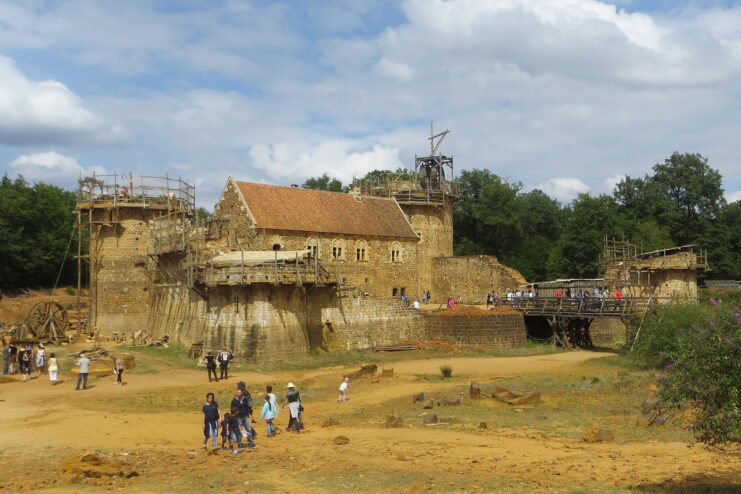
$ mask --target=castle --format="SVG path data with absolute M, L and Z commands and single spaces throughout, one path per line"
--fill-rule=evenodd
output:
M 410 308 L 403 300 L 419 300 L 427 290 L 435 303 L 442 304 L 451 296 L 478 303 L 492 290 L 501 291 L 526 283 L 522 276 L 488 256 L 453 257 L 453 208 L 458 196 L 451 157 L 436 153 L 440 140 L 428 156 L 415 158 L 415 173 L 356 182 L 349 194 L 243 182 L 229 177 L 208 225 L 196 224 L 194 187 L 183 180 L 166 177 L 97 176 L 80 179 L 77 208 L 79 239 L 89 244 L 86 264 L 90 291 L 90 324 L 106 333 L 130 333 L 141 329 L 187 343 L 203 341 L 207 348 L 229 346 L 237 355 L 258 361 L 302 357 L 314 349 L 350 349 L 392 344 L 404 339 L 445 338 L 436 317 Z M 446 328 L 457 331 L 459 344 L 481 347 L 522 345 L 526 339 L 522 315 L 508 315 L 477 320 L 447 318 Z

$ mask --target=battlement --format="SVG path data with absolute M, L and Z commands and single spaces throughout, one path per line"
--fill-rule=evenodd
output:
M 144 176 L 135 177 L 131 174 L 94 175 L 79 179 L 77 194 L 77 210 L 84 210 L 98 208 L 124 207 L 157 209 L 192 214 L 195 210 L 195 186 L 179 178 Z

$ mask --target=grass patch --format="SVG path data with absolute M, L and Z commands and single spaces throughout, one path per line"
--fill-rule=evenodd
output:
M 551 345 L 528 341 L 526 346 L 517 348 L 495 349 L 454 353 L 437 349 L 394 352 L 374 352 L 370 350 L 326 351 L 313 351 L 310 356 L 292 361 L 280 361 L 246 365 L 241 368 L 251 371 L 259 371 L 316 369 L 326 367 L 333 367 L 337 366 L 348 367 L 371 362 L 379 364 L 388 362 L 405 361 L 419 359 L 501 357 L 507 357 L 537 355 L 560 353 L 567 351 Z
M 129 352 L 136 355 L 136 368 L 131 372 L 136 373 L 157 373 L 161 367 L 167 370 L 175 368 L 179 368 L 196 369 L 198 364 L 187 356 L 187 349 L 184 345 L 177 343 L 166 346 L 153 347 L 145 346 L 135 346 L 123 345 L 116 348 L 122 351 Z

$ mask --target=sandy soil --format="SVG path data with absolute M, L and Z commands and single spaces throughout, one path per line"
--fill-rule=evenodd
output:
M 593 375 L 592 360 L 608 355 L 594 352 L 573 352 L 540 356 L 501 358 L 466 358 L 393 362 L 395 377 L 381 381 L 362 378 L 351 383 L 349 403 L 337 404 L 335 391 L 344 369 L 334 368 L 298 372 L 248 373 L 235 368 L 229 381 L 206 383 L 205 371 L 172 369 L 148 374 L 130 373 L 123 387 L 115 386 L 108 375 L 93 380 L 89 390 L 75 392 L 71 374 L 62 376 L 63 383 L 52 388 L 45 376 L 24 384 L 15 376 L 0 384 L 1 487 L 9 492 L 22 488 L 32 492 L 97 492 L 101 490 L 122 490 L 132 492 L 202 492 L 210 489 L 233 492 L 327 492 L 339 489 L 362 492 L 466 492 L 489 491 L 534 492 L 619 492 L 631 486 L 652 486 L 661 491 L 680 485 L 741 486 L 741 459 L 676 442 L 637 441 L 588 444 L 575 439 L 548 435 L 528 427 L 479 429 L 462 427 L 426 428 L 416 424 L 399 429 L 383 429 L 384 414 L 377 413 L 376 405 L 419 392 L 444 392 L 472 379 L 487 383 L 501 376 L 544 375 Z M 239 379 L 247 382 L 253 391 L 270 382 L 281 392 L 289 380 L 308 390 L 305 394 L 307 432 L 297 435 L 283 432 L 274 438 L 265 438 L 262 423 L 257 423 L 259 449 L 233 457 L 225 452 L 209 456 L 200 449 L 201 432 L 199 406 L 190 399 L 212 389 L 223 404 Z M 59 484 L 56 477 L 63 460 L 91 448 L 111 453 L 140 474 L 132 479 L 91 479 L 87 484 Z M 419 374 L 435 374 L 442 363 L 451 364 L 461 378 L 457 381 L 419 380 Z M 367 409 L 365 420 L 345 422 L 333 427 L 320 427 L 320 417 L 357 413 L 362 417 Z M 351 443 L 335 446 L 333 438 L 345 434 Z M 288 416 L 284 411 L 276 422 L 284 427 Z

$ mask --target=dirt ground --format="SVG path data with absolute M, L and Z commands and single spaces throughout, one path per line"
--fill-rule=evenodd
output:
M 689 435 L 679 427 L 658 430 L 641 425 L 635 399 L 648 396 L 644 377 L 627 375 L 617 368 L 602 364 L 613 355 L 596 352 L 574 352 L 525 357 L 404 360 L 382 365 L 394 371 L 393 377 L 353 379 L 350 386 L 348 403 L 337 403 L 336 389 L 346 369 L 339 367 L 287 372 L 248 372 L 236 362 L 229 380 L 208 384 L 205 370 L 185 367 L 152 353 L 137 354 L 138 368 L 125 374 L 126 386 L 115 386 L 111 375 L 93 378 L 87 391 L 74 391 L 73 375 L 62 372 L 62 383 L 52 388 L 46 375 L 23 384 L 17 375 L 0 380 L 0 489 L 4 492 L 212 492 L 430 492 L 621 492 L 635 489 L 648 492 L 741 492 L 741 458 L 688 444 Z M 289 381 L 296 383 L 304 398 L 306 431 L 299 435 L 283 432 L 273 438 L 265 438 L 263 423 L 256 423 L 258 449 L 233 456 L 222 450 L 212 456 L 201 450 L 201 407 L 206 391 L 213 391 L 223 408 L 227 403 L 238 380 L 246 381 L 257 403 L 265 384 L 273 384 L 280 395 Z M 138 474 L 132 478 L 112 477 L 91 478 L 78 483 L 61 483 L 59 473 L 65 459 L 78 457 L 87 450 L 101 450 Z M 515 408 L 489 398 L 470 399 L 466 390 L 471 380 L 479 381 L 485 394 L 495 385 L 541 387 L 543 403 Z M 580 431 L 588 425 L 607 425 L 616 432 L 613 442 L 584 443 Z M 412 394 L 423 392 L 430 398 L 460 397 L 462 406 L 422 409 L 422 403 L 412 403 Z M 457 419 L 450 423 L 424 427 L 421 416 L 428 412 Z M 403 417 L 404 427 L 389 430 L 383 426 L 389 413 Z M 445 364 L 455 369 L 451 379 L 440 378 L 439 366 Z M 286 410 L 276 419 L 280 428 L 286 427 Z M 336 446 L 334 439 L 343 434 L 350 443 Z M 340 424 L 323 428 L 321 424 L 330 417 Z

